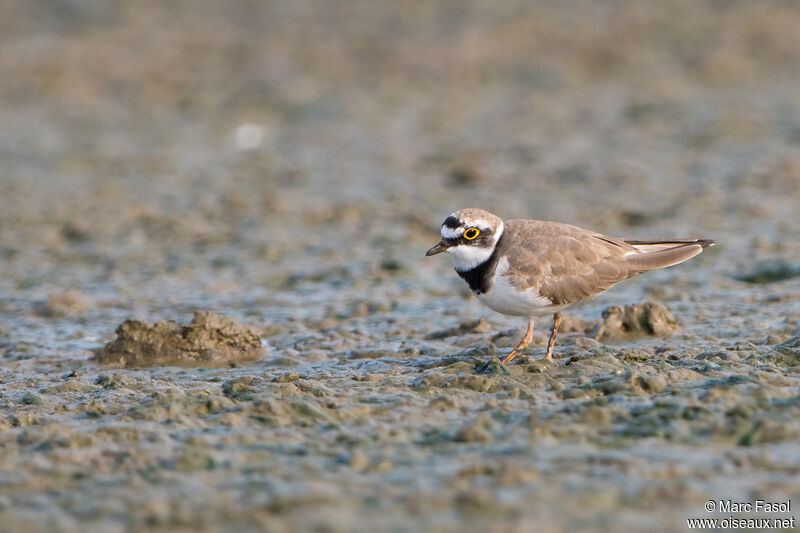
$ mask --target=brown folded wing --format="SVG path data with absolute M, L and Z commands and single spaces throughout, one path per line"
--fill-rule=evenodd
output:
M 515 251 L 507 256 L 509 261 L 509 274 L 513 285 L 520 289 L 531 289 L 558 305 L 573 303 L 606 290 L 621 281 L 643 272 L 677 264 L 699 254 L 712 241 L 629 241 L 613 238 L 570 225 L 552 222 L 528 220 L 513 220 L 506 223 L 501 252 Z

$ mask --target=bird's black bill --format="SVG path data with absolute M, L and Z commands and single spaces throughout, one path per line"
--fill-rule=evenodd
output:
M 431 256 L 445 251 L 453 245 L 445 240 L 441 240 L 441 241 L 427 251 L 425 255 L 427 256 Z

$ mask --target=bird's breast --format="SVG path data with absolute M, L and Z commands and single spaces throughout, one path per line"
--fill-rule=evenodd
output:
M 485 305 L 495 311 L 506 315 L 532 317 L 549 315 L 570 307 L 572 305 L 555 305 L 551 299 L 541 295 L 535 287 L 521 288 L 513 284 L 508 259 L 501 257 L 488 285 L 489 289 L 484 292 L 473 291 L 477 298 Z

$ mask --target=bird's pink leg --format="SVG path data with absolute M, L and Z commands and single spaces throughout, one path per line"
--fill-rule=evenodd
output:
M 530 319 L 528 325 L 526 333 L 521 341 L 509 354 L 502 362 L 505 366 L 506 365 L 511 362 L 522 350 L 528 346 L 532 339 L 534 323 L 533 319 Z
M 554 348 L 557 331 L 559 327 L 561 320 L 561 313 L 559 312 L 554 314 L 554 319 L 550 337 L 549 340 L 546 355 L 546 359 L 552 361 L 552 353 Z

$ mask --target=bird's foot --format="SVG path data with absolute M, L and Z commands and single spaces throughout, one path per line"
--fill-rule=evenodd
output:
M 510 352 L 503 360 L 502 363 L 503 365 L 507 365 L 521 353 L 521 350 L 519 350 L 515 348 L 515 349 Z

